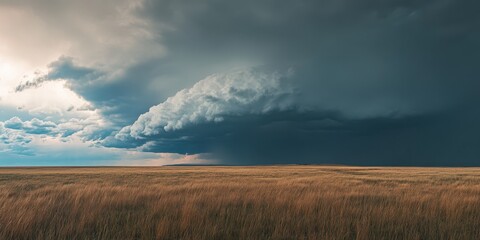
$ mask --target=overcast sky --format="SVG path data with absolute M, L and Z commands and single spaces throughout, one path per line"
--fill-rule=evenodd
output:
M 232 1 L 218 0 L 0 0 L 0 165 L 153 165 L 190 163 L 197 164 L 310 164 L 470 166 L 480 164 L 480 2 L 475 0 L 299 0 L 292 1 L 258 0 Z

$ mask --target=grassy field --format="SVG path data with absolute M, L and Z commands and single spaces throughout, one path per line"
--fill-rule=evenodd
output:
M 0 168 L 0 239 L 480 239 L 480 168 L 379 168 L 300 166 L 269 166 L 265 167 L 184 167 L 126 168 Z

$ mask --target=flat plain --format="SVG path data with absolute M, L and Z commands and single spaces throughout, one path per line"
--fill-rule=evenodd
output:
M 406 168 L 327 166 L 293 166 L 226 167 L 121 167 L 71 168 L 0 168 L 0 239 L 480 239 L 480 168 Z

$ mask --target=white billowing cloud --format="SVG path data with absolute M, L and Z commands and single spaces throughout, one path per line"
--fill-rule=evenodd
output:
M 12 130 L 8 128 L 6 128 L 4 123 L 0 121 L 0 152 L 12 152 L 19 155 L 31 155 L 32 153 L 26 145 L 32 141 L 32 138 L 27 136 L 21 132 Z
M 22 129 L 23 127 L 23 122 L 20 118 L 16 117 L 14 117 L 10 119 L 6 121 L 5 121 L 3 126 L 7 128 L 14 129 Z
M 75 141 L 88 142 L 96 138 L 100 138 L 97 135 L 101 134 L 103 130 L 111 128 L 110 123 L 104 120 L 100 117 L 92 117 L 84 119 L 76 119 L 74 118 L 57 123 L 51 121 L 34 118 L 30 120 L 24 121 L 18 117 L 14 117 L 4 122 L 0 122 L 0 151 L 9 151 L 14 153 L 23 155 L 31 152 L 29 144 L 35 139 L 56 139 L 56 141 L 66 142 Z
M 21 131 L 28 134 L 45 135 L 63 137 L 68 137 L 75 134 L 83 138 L 87 138 L 93 135 L 97 131 L 111 127 L 110 123 L 99 117 L 92 117 L 84 119 L 78 119 L 74 118 L 57 123 L 50 121 L 41 120 L 36 118 L 27 121 L 23 121 L 18 117 L 13 117 L 2 124 L 7 129 Z
M 94 139 L 98 138 L 97 133 L 107 129 L 107 130 L 113 128 L 110 122 L 106 120 L 99 116 L 91 117 L 84 119 L 79 119 L 73 118 L 61 123 L 57 124 L 57 131 L 60 133 L 61 137 L 66 138 L 72 136 L 76 136 L 82 139 Z
M 51 134 L 54 132 L 57 125 L 53 122 L 49 121 L 45 121 L 34 118 L 32 120 L 28 121 L 23 121 L 19 118 L 18 117 L 14 117 L 4 122 L 4 127 L 7 128 L 17 130 L 21 130 L 25 132 L 25 133 L 34 134 Z
M 293 72 L 284 74 L 277 72 L 267 72 L 256 69 L 240 70 L 224 74 L 214 74 L 200 81 L 190 88 L 182 90 L 162 103 L 151 108 L 147 113 L 143 114 L 130 126 L 125 127 L 117 134 L 116 138 L 121 139 L 129 136 L 137 138 L 159 134 L 163 131 L 175 131 L 192 125 L 211 122 L 221 122 L 226 117 L 244 116 L 262 114 L 274 111 L 283 111 L 293 108 L 294 104 L 295 90 L 285 81 Z
M 18 142 L 28 143 L 29 141 L 25 137 L 20 134 L 17 134 L 17 132 L 11 130 L 5 127 L 5 124 L 2 122 L 0 122 L 0 139 L 2 143 L 7 144 Z

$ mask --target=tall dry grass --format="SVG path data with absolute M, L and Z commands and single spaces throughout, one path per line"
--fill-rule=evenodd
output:
M 373 168 L 298 166 L 279 166 L 275 167 L 173 167 L 151 168 L 8 168 L 0 169 L 0 239 L 480 239 L 480 168 Z

